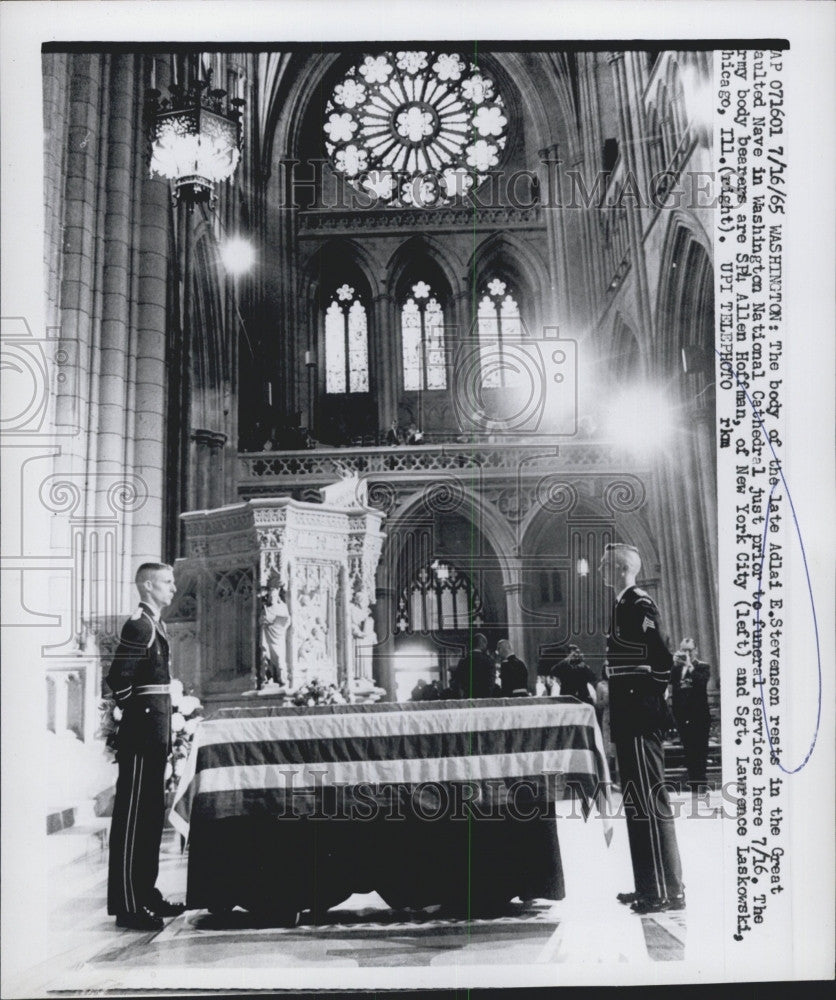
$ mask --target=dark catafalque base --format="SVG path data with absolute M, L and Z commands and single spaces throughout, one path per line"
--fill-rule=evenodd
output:
M 554 808 L 549 806 L 535 819 L 442 817 L 438 819 L 379 817 L 367 822 L 355 819 L 276 818 L 264 815 L 217 819 L 193 825 L 189 848 L 187 904 L 190 909 L 207 909 L 216 914 L 240 906 L 262 917 L 291 922 L 301 911 L 310 910 L 314 921 L 354 893 L 377 892 L 394 910 L 441 905 L 449 912 L 466 917 L 490 916 L 515 897 L 563 900 L 565 893 Z

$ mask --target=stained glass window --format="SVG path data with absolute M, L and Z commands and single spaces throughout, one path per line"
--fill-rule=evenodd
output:
M 507 140 L 507 119 L 504 104 L 495 84 L 478 66 L 458 54 L 428 51 L 400 51 L 362 57 L 336 85 L 325 109 L 325 147 L 334 168 L 385 203 L 426 207 L 451 202 L 485 180 L 487 172 L 498 165 Z
M 435 560 L 432 564 L 422 567 L 416 574 L 411 584 L 402 591 L 399 601 L 395 629 L 395 633 L 423 633 L 444 630 L 462 630 L 483 625 L 482 606 L 479 594 L 473 587 L 468 576 L 449 564 Z
M 494 277 L 486 285 L 477 307 L 478 334 L 482 365 L 482 388 L 512 387 L 517 384 L 519 377 L 512 356 L 507 356 L 503 344 L 518 341 L 522 336 L 521 318 L 517 301 L 505 282 Z
M 353 393 L 364 393 L 369 391 L 368 361 L 368 335 L 366 310 L 354 288 L 345 283 L 335 290 L 325 314 L 326 393 L 336 394 Z
M 402 349 L 404 384 L 405 390 L 445 389 L 447 384 L 444 333 L 444 320 L 442 307 L 426 282 L 420 281 L 412 286 L 411 293 L 402 306 Z

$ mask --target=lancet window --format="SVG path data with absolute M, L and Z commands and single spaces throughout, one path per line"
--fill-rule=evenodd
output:
M 355 289 L 346 282 L 334 290 L 325 315 L 326 392 L 330 394 L 365 393 L 369 392 L 369 360 L 367 311 Z
M 521 317 L 518 302 L 507 282 L 494 277 L 485 284 L 477 309 L 479 347 L 480 347 L 483 388 L 504 388 L 515 384 L 514 366 L 505 358 L 503 348 L 506 343 L 518 341 L 522 335 Z
M 428 282 L 418 281 L 412 287 L 401 309 L 402 358 L 403 364 L 404 387 L 407 391 L 445 389 L 447 384 L 443 308 Z

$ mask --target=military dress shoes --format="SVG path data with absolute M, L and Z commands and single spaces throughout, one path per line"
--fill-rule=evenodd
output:
M 116 920 L 117 927 L 141 931 L 158 931 L 163 929 L 165 925 L 161 917 L 150 912 L 147 908 L 143 907 L 141 910 L 135 913 L 125 913 L 117 915 Z
M 657 913 L 669 911 L 680 911 L 685 909 L 685 899 L 684 894 L 671 898 L 665 897 L 642 897 L 636 900 L 631 906 L 631 911 L 640 915 Z
M 627 905 L 634 903 L 641 899 L 641 894 L 637 892 L 630 892 L 628 893 L 618 893 L 616 898 L 621 903 Z
M 156 916 L 162 918 L 180 916 L 186 909 L 185 904 L 173 902 L 160 897 L 160 899 L 148 905 L 147 909 L 151 911 Z
M 639 915 L 658 913 L 666 911 L 669 907 L 669 902 L 667 897 L 658 897 L 647 896 L 641 897 L 631 904 L 630 910 Z

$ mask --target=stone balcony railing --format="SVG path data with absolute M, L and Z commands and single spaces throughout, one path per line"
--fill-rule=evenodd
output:
M 624 473 L 625 459 L 622 451 L 611 444 L 587 441 L 564 443 L 522 443 L 518 440 L 498 443 L 421 445 L 414 446 L 320 448 L 305 450 L 239 453 L 239 492 L 242 497 L 263 495 L 276 491 L 322 486 L 345 474 L 355 474 L 372 481 L 426 482 L 458 477 L 494 480 L 541 477 L 546 473 Z
M 371 230 L 395 233 L 416 231 L 429 232 L 462 229 L 469 231 L 491 231 L 498 228 L 535 229 L 545 226 L 545 217 L 541 206 L 537 204 L 525 207 L 517 207 L 504 205 L 425 208 L 409 208 L 363 209 L 351 211 L 315 210 L 300 212 L 297 217 L 300 238 Z

